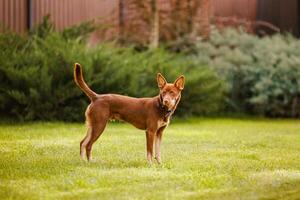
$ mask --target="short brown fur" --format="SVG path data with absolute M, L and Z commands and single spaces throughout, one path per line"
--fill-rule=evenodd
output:
M 84 151 L 86 151 L 86 156 L 88 160 L 91 160 L 91 152 L 93 143 L 98 139 L 104 130 L 107 122 L 111 119 L 123 120 L 130 123 L 139 129 L 146 130 L 147 156 L 148 163 L 152 163 L 153 153 L 153 149 L 155 145 L 155 158 L 159 164 L 161 160 L 160 148 L 162 136 L 164 130 L 170 122 L 170 117 L 174 112 L 181 98 L 181 92 L 184 87 L 184 76 L 178 77 L 174 83 L 167 83 L 164 77 L 159 72 L 157 75 L 157 81 L 160 91 L 159 95 L 151 98 L 136 98 L 115 94 L 104 94 L 100 95 L 91 90 L 85 82 L 83 78 L 81 65 L 77 63 L 74 66 L 74 78 L 76 83 L 86 95 L 90 98 L 91 102 L 89 106 L 87 107 L 85 115 L 88 128 L 86 137 L 80 142 L 80 153 L 82 158 L 84 159 Z

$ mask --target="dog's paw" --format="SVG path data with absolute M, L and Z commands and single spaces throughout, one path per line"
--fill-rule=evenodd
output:
M 160 157 L 155 157 L 155 161 L 156 160 L 158 164 L 162 164 L 162 161 Z

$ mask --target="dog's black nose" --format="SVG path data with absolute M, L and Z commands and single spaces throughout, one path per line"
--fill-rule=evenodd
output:
M 170 102 L 168 100 L 164 100 L 163 103 L 164 105 L 168 106 Z

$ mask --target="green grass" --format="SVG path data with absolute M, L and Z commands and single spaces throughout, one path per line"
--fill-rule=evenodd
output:
M 4 124 L 0 125 L 0 199 L 135 199 L 139 200 L 144 199 L 300 199 L 300 122 L 295 120 L 207 119 L 196 119 L 183 122 L 172 123 L 167 129 L 163 137 L 162 157 L 165 164 L 149 166 L 146 161 L 144 132 L 136 129 L 127 124 L 111 123 L 101 137 L 94 146 L 93 153 L 94 160 L 91 164 L 81 161 L 79 155 L 79 143 L 85 134 L 85 126 L 81 124 L 56 123 Z

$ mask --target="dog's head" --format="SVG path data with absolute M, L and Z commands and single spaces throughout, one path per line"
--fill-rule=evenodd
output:
M 160 90 L 160 100 L 163 106 L 165 107 L 170 111 L 176 108 L 176 106 L 181 96 L 181 92 L 184 88 L 184 84 L 185 80 L 184 76 L 182 75 L 177 78 L 174 83 L 167 83 L 166 79 L 164 78 L 162 74 L 158 73 L 157 76 L 157 80 L 158 86 Z

